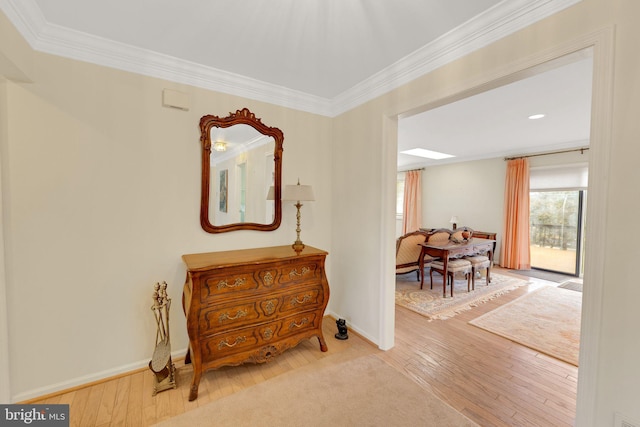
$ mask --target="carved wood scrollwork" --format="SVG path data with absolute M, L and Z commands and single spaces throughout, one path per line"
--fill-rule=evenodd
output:
M 226 117 L 220 117 L 212 115 L 205 115 L 200 119 L 201 163 L 201 199 L 200 220 L 203 230 L 209 233 L 219 233 L 240 230 L 272 231 L 280 227 L 282 216 L 281 195 L 282 159 L 284 135 L 280 129 L 267 126 L 246 107 Z M 215 192 L 212 196 L 211 181 L 211 160 L 212 148 L 211 133 L 213 128 L 228 128 L 236 125 L 248 125 L 264 136 L 274 139 L 273 191 L 273 219 L 271 223 L 246 222 L 239 222 L 224 224 L 216 224 L 210 211 L 210 203 L 214 198 Z M 266 202 L 268 192 L 264 191 L 264 201 Z M 253 190 L 262 192 L 263 188 Z M 226 198 L 225 200 L 225 213 L 226 211 Z

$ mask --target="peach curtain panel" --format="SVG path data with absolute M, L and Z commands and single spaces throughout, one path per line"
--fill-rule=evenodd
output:
M 422 193 L 421 186 L 421 171 L 419 170 L 406 171 L 405 178 L 403 205 L 403 220 L 402 229 L 404 234 L 418 230 L 421 226 L 422 215 L 421 204 L 421 197 Z
M 506 268 L 522 270 L 530 270 L 530 247 L 529 224 L 529 163 L 527 158 L 508 160 L 505 187 L 505 220 L 503 233 L 501 265 Z

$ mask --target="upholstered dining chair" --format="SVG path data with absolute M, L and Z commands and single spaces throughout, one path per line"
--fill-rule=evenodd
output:
M 427 241 L 430 243 L 444 243 L 450 240 L 452 232 L 450 229 L 443 228 L 433 230 L 428 233 Z
M 468 261 L 461 259 L 449 259 L 447 267 L 447 277 L 443 277 L 443 280 L 446 284 L 451 286 L 451 295 L 453 298 L 454 284 L 454 279 L 456 274 L 463 274 L 468 282 L 468 291 L 470 291 L 471 265 Z M 452 237 L 455 231 L 447 229 L 438 229 L 432 231 L 427 239 L 429 243 L 447 243 Z M 433 273 L 434 271 L 444 276 L 444 265 L 443 260 L 432 260 L 430 263 L 430 288 L 433 289 Z
M 468 293 L 471 289 L 471 283 L 472 267 L 471 262 L 462 258 L 458 259 L 452 259 L 448 260 L 447 269 L 447 276 L 448 277 L 443 277 L 443 281 L 446 281 L 446 285 L 451 287 L 450 288 L 451 297 L 453 297 L 454 290 L 455 276 L 457 274 L 463 274 L 467 282 Z M 430 262 L 430 286 L 433 290 L 433 273 L 434 271 L 444 276 L 444 262 L 440 260 Z
M 404 274 L 416 271 L 417 275 L 417 280 L 420 280 L 422 272 L 420 270 L 420 255 L 422 251 L 422 248 L 420 244 L 425 242 L 428 235 L 428 233 L 424 231 L 415 231 L 406 234 L 398 238 L 396 242 L 396 275 Z M 428 256 L 425 256 L 425 266 L 428 266 L 432 258 Z
M 472 255 L 463 257 L 463 259 L 468 260 L 471 264 L 472 269 L 471 274 L 471 287 L 473 291 L 475 288 L 475 279 L 478 272 L 484 269 L 486 270 L 486 280 L 487 286 L 490 282 L 490 273 L 491 263 L 487 255 L 481 254 Z M 470 237 L 480 237 L 485 238 L 487 233 L 479 232 L 477 236 L 476 231 L 475 231 L 469 227 L 465 226 L 456 229 L 452 234 L 452 239 L 459 241 L 464 240 L 463 232 L 467 232 L 470 233 Z M 491 238 L 495 239 L 495 235 Z
M 489 285 L 490 281 L 490 274 L 491 262 L 488 256 L 484 255 L 473 255 L 464 257 L 464 259 L 470 262 L 472 270 L 471 272 L 472 282 L 472 289 L 475 290 L 475 277 L 478 272 L 483 269 L 487 270 L 486 271 L 486 284 Z

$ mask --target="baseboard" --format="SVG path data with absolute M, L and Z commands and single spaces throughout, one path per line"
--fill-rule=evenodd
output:
M 143 360 L 115 368 L 88 375 L 21 393 L 12 397 L 11 403 L 28 404 L 51 397 L 67 393 L 121 377 L 126 375 L 130 375 L 136 372 L 149 369 L 149 360 Z M 356 326 L 346 323 L 349 330 L 370 343 L 374 346 L 379 347 L 374 339 L 370 337 Z M 172 360 L 177 361 L 183 359 L 188 348 L 184 348 L 172 352 Z M 326 312 L 325 316 L 330 317 L 335 320 L 343 317 L 331 312 Z
M 371 344 L 377 348 L 379 348 L 378 342 L 372 337 L 371 337 L 355 325 L 349 323 L 349 319 L 330 311 L 326 311 L 325 316 L 333 318 L 335 320 L 342 318 L 345 318 L 347 321 L 347 327 L 350 332 L 354 332 L 360 337 Z M 336 331 L 337 333 L 337 326 Z
M 79 389 L 89 387 L 100 383 L 109 381 L 126 375 L 130 375 L 139 371 L 149 369 L 149 360 L 143 360 L 115 368 L 80 377 L 21 393 L 12 397 L 11 402 L 13 403 L 28 404 L 36 401 L 63 394 Z M 172 359 L 176 361 L 184 358 L 187 348 L 172 351 Z

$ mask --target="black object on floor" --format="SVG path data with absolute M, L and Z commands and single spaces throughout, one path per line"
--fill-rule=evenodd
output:
M 344 319 L 338 319 L 336 322 L 338 330 L 338 334 L 335 334 L 335 338 L 340 340 L 344 340 L 348 339 L 348 335 L 347 331 L 346 320 Z

